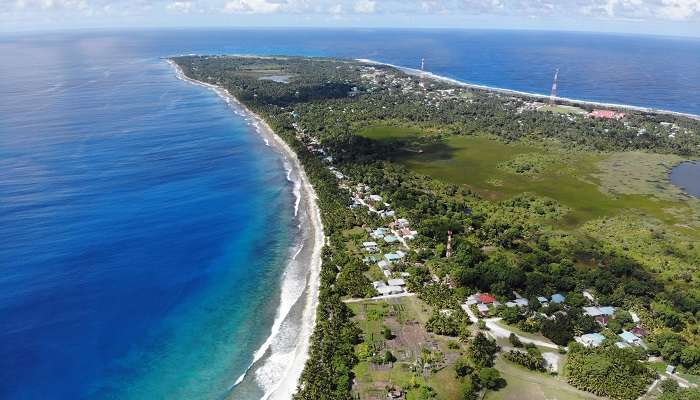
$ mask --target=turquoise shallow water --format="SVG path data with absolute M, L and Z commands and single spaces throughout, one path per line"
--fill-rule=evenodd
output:
M 287 179 L 283 161 L 248 125 L 211 91 L 180 81 L 161 57 L 184 53 L 300 54 L 368 58 L 414 68 L 424 56 L 430 71 L 474 83 L 547 94 L 553 69 L 559 67 L 561 96 L 662 108 L 700 114 L 700 40 L 530 32 L 333 30 L 174 30 L 118 33 L 94 32 L 0 36 L 0 237 L 0 399 L 103 399 L 217 399 L 225 397 L 269 334 L 278 305 L 281 276 L 296 240 L 293 186 Z M 235 399 L 256 399 L 262 395 L 252 375 L 234 393 Z M 283 325 L 283 332 L 294 332 L 293 326 Z
M 225 103 L 213 93 L 177 79 L 172 69 L 155 55 L 133 50 L 128 41 L 89 37 L 77 41 L 0 43 L 3 52 L 16 55 L 1 62 L 3 99 L 0 103 L 0 237 L 0 326 L 0 399 L 76 398 L 212 398 L 225 393 L 252 360 L 253 352 L 266 338 L 275 315 L 278 287 L 292 241 L 294 198 L 279 155 L 273 152 L 241 117 L 236 117 Z

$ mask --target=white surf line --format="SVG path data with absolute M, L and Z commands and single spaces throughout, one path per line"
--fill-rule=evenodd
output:
M 313 238 L 313 249 L 309 267 L 310 271 L 309 277 L 305 284 L 305 288 L 307 293 L 305 306 L 302 317 L 302 326 L 292 360 L 281 379 L 273 388 L 265 393 L 263 399 L 289 399 L 296 391 L 296 386 L 309 355 L 310 340 L 316 320 L 316 313 L 320 285 L 321 251 L 325 241 L 325 235 L 319 208 L 316 202 L 317 196 L 296 154 L 282 138 L 277 135 L 261 117 L 249 109 L 225 89 L 215 85 L 193 79 L 186 76 L 178 64 L 169 59 L 165 60 L 175 69 L 177 77 L 184 81 L 211 89 L 225 100 L 229 105 L 233 104 L 242 110 L 243 115 L 249 116 L 257 123 L 256 132 L 275 143 L 275 147 L 292 163 L 292 169 L 298 170 L 299 195 L 295 204 L 295 217 L 301 197 L 305 197 Z M 294 305 L 299 299 L 304 291 L 300 291 L 293 301 L 289 301 L 283 306 L 285 288 L 292 284 L 288 279 L 283 279 L 280 304 L 271 332 L 267 339 L 255 353 L 253 362 L 229 389 L 229 391 L 242 382 L 251 367 L 263 357 L 277 335 L 282 324 Z M 292 263 L 301 251 L 300 248 L 288 265 Z
M 549 99 L 552 97 L 547 95 L 516 90 L 477 84 L 466 82 L 429 72 L 416 69 L 369 59 L 358 58 L 357 61 L 369 64 L 389 66 L 397 69 L 411 75 L 425 77 L 454 84 L 465 87 L 506 94 L 523 96 L 541 99 Z M 566 103 L 615 108 L 625 109 L 643 112 L 672 115 L 677 116 L 700 120 L 700 115 L 669 110 L 615 103 L 600 102 L 562 97 L 555 97 L 555 99 Z

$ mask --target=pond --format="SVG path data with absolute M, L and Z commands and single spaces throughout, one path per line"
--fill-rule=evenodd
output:
M 695 161 L 685 162 L 673 168 L 670 174 L 670 179 L 673 184 L 684 189 L 688 193 L 696 197 L 700 198 L 700 160 Z

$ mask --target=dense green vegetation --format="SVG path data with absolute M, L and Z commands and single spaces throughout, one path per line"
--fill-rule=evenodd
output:
M 595 349 L 586 349 L 579 345 L 573 345 L 570 349 L 568 362 L 566 366 L 566 373 L 570 383 L 579 388 L 614 399 L 627 400 L 634 400 L 644 393 L 647 387 L 654 379 L 655 373 L 638 361 L 638 355 L 630 349 L 620 349 L 614 346 L 610 347 L 602 347 Z
M 529 369 L 541 372 L 546 371 L 546 364 L 544 359 L 538 349 L 535 346 L 526 348 L 526 351 L 512 350 L 504 354 L 504 358 L 521 365 Z
M 605 329 L 583 313 L 583 290 L 594 292 L 599 303 L 636 311 L 648 332 L 649 351 L 693 373 L 700 370 L 699 344 L 700 276 L 695 267 L 700 264 L 700 205 L 640 175 L 646 172 L 617 168 L 640 182 L 633 185 L 602 172 L 599 165 L 613 158 L 623 161 L 630 150 L 664 154 L 659 162 L 700 154 L 700 122 L 680 117 L 632 112 L 622 121 L 589 118 L 580 113 L 535 111 L 524 107 L 531 99 L 456 88 L 448 84 L 409 76 L 392 68 L 342 60 L 303 58 L 184 57 L 175 59 L 189 77 L 223 86 L 264 119 L 295 149 L 317 193 L 328 243 L 324 250 L 317 323 L 311 343 L 311 355 L 301 379 L 297 399 L 350 399 L 355 366 L 363 362 L 392 363 L 384 352 L 367 350 L 359 357 L 357 348 L 371 349 L 343 298 L 375 295 L 368 276 L 373 276 L 351 240 L 363 240 L 365 227 L 375 228 L 386 223 L 363 208 L 350 208 L 350 191 L 343 189 L 323 158 L 332 155 L 332 163 L 352 184 L 361 183 L 383 198 L 420 233 L 400 270 L 410 273 L 407 284 L 434 311 L 423 323 L 436 334 L 454 336 L 469 342 L 465 359 L 455 371 L 468 394 L 503 384 L 493 370 L 495 349 L 483 335 L 468 339 L 467 321 L 459 305 L 473 292 L 490 292 L 503 302 L 512 298 L 514 290 L 530 301 L 524 312 L 497 310 L 506 322 L 526 332 L 540 332 L 555 343 L 566 346 L 576 334 L 599 331 L 613 339 L 627 321 L 622 316 Z M 573 346 L 566 373 L 574 386 L 616 399 L 635 398 L 652 377 L 638 360 L 639 352 L 606 346 L 604 350 L 588 350 Z M 565 293 L 567 303 L 540 309 L 537 297 Z M 519 351 L 509 356 L 517 363 L 538 368 L 539 357 Z M 270 75 L 291 76 L 287 84 L 258 78 Z M 453 232 L 452 255 L 446 258 L 447 232 Z

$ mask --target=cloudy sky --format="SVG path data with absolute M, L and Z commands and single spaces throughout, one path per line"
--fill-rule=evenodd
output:
M 78 28 L 215 26 L 220 27 L 279 26 L 469 28 L 581 30 L 692 36 L 700 37 L 700 0 L 334 0 L 80 0 L 0 0 L 0 30 L 15 31 Z

